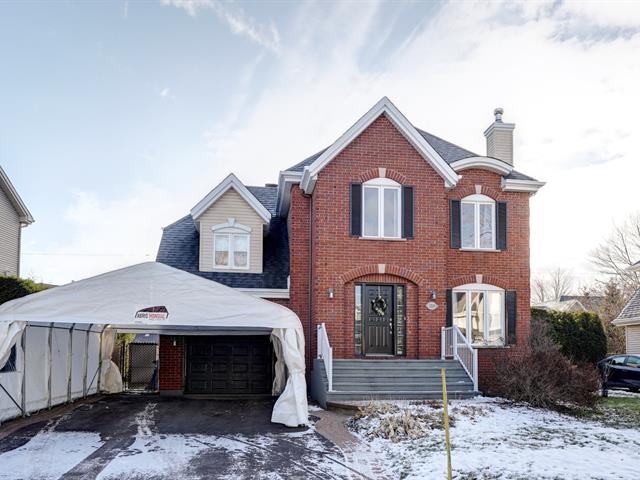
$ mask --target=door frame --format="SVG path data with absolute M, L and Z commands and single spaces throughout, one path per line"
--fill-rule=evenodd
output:
M 362 328 L 362 350 L 359 356 L 364 357 L 406 357 L 407 329 L 407 284 L 401 283 L 379 282 L 354 282 L 354 312 L 356 303 L 355 292 L 355 286 L 361 286 Z M 365 290 L 367 286 L 388 286 L 392 287 L 392 325 L 393 323 L 392 333 L 393 353 L 389 354 L 371 353 L 367 353 L 367 347 L 364 305 Z M 396 316 L 397 312 L 397 287 L 403 287 L 403 313 L 404 317 L 403 326 L 403 336 L 404 340 L 403 353 L 397 354 L 397 320 Z M 355 342 L 355 329 L 354 331 L 354 344 Z

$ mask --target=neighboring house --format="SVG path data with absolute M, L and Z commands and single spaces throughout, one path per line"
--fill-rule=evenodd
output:
M 561 297 L 561 300 L 555 300 L 535 303 L 531 306 L 542 310 L 553 310 L 561 312 L 584 312 L 588 311 L 581 302 L 577 299 L 568 299 Z
M 560 298 L 560 302 L 566 302 L 575 301 L 579 302 L 582 307 L 584 311 L 598 313 L 600 309 L 605 298 L 604 296 L 592 295 L 562 295 Z
M 517 355 L 526 344 L 530 326 L 529 200 L 544 184 L 514 169 L 512 124 L 502 122 L 502 109 L 495 110 L 495 120 L 485 131 L 487 154 L 481 156 L 413 126 L 386 97 L 381 100 L 331 145 L 279 174 L 279 184 L 260 187 L 246 186 L 231 174 L 181 219 L 165 228 L 156 260 L 289 307 L 300 317 L 305 330 L 308 367 L 313 367 L 312 390 L 324 400 L 392 396 L 422 398 L 439 392 L 440 364 L 425 361 L 456 356 L 447 363 L 454 393 L 478 387 L 468 381 L 479 375 L 479 388 L 485 390 L 495 384 L 495 365 L 509 355 Z M 210 393 L 260 391 L 266 345 L 257 337 L 211 337 L 210 342 L 174 336 L 160 338 L 160 392 Z
M 612 323 L 617 326 L 625 327 L 626 349 L 626 354 L 640 354 L 640 289 L 638 289 L 617 318 Z M 640 261 L 631 266 L 630 270 L 640 272 Z
M 20 262 L 21 234 L 22 228 L 32 223 L 35 221 L 2 168 L 0 166 L 0 275 L 9 275 L 18 276 L 20 273 Z

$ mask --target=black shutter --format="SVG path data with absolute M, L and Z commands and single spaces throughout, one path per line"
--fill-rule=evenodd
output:
M 350 199 L 350 234 L 353 236 L 361 236 L 362 230 L 362 184 L 351 184 Z
M 410 239 L 414 238 L 414 186 L 403 186 L 402 191 L 403 196 L 402 199 L 402 237 Z
M 461 206 L 459 200 L 450 200 L 450 240 L 451 248 L 457 249 L 461 248 Z
M 452 302 L 453 300 L 452 293 L 452 289 L 447 289 L 446 292 L 446 322 L 445 326 L 450 328 L 453 324 L 453 306 Z
M 516 344 L 517 299 L 516 290 L 507 290 L 505 295 L 506 311 L 506 344 Z
M 496 240 L 496 248 L 499 250 L 507 250 L 507 202 L 497 202 L 496 207 L 496 231 L 497 235 Z

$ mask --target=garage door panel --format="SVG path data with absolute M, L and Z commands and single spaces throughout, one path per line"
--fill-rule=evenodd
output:
M 215 337 L 194 337 L 188 340 L 187 357 L 187 392 L 203 394 L 234 394 L 238 395 L 265 394 L 270 394 L 273 377 L 273 352 L 268 336 L 217 336 Z

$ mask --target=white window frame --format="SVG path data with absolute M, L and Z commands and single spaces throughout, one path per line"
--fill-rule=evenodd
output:
M 455 293 L 465 293 L 466 329 L 466 336 L 469 342 L 476 346 L 505 346 L 506 322 L 506 314 L 505 291 L 501 288 L 488 284 L 479 284 L 468 284 L 457 287 L 452 290 L 452 309 L 453 315 L 455 318 L 457 305 Z M 500 321 L 501 331 L 500 342 L 496 343 L 489 343 L 488 339 L 489 329 L 489 310 L 488 293 L 493 293 L 495 292 L 500 293 L 501 298 L 500 302 L 501 304 Z M 473 293 L 482 293 L 484 301 L 483 322 L 484 341 L 473 343 L 472 332 L 471 309 L 471 298 Z
M 402 238 L 402 221 L 401 217 L 402 213 L 402 192 L 401 185 L 393 180 L 386 178 L 375 178 L 362 184 L 362 238 L 398 239 Z M 365 235 L 365 190 L 367 189 L 376 189 L 378 192 L 378 231 L 377 235 Z M 398 201 L 396 213 L 397 217 L 397 236 L 388 236 L 384 235 L 384 190 L 392 190 L 396 192 Z
M 212 260 L 214 269 L 235 270 L 249 270 L 251 258 L 251 227 L 236 223 L 235 218 L 229 218 L 227 223 L 212 226 L 213 236 L 213 258 Z M 235 266 L 235 262 L 233 244 L 234 237 L 242 237 L 247 238 L 247 259 L 246 266 Z M 216 239 L 224 236 L 228 237 L 228 244 L 229 252 L 227 264 L 216 264 Z
M 485 195 L 479 194 L 475 194 L 466 197 L 461 200 L 460 217 L 460 223 L 461 249 L 466 250 L 496 250 L 496 202 L 491 198 Z M 480 247 L 480 205 L 487 205 L 491 206 L 492 224 L 492 239 L 491 246 L 487 247 Z M 464 238 L 462 234 L 463 224 L 463 205 L 474 205 L 474 246 L 464 246 L 463 244 Z

